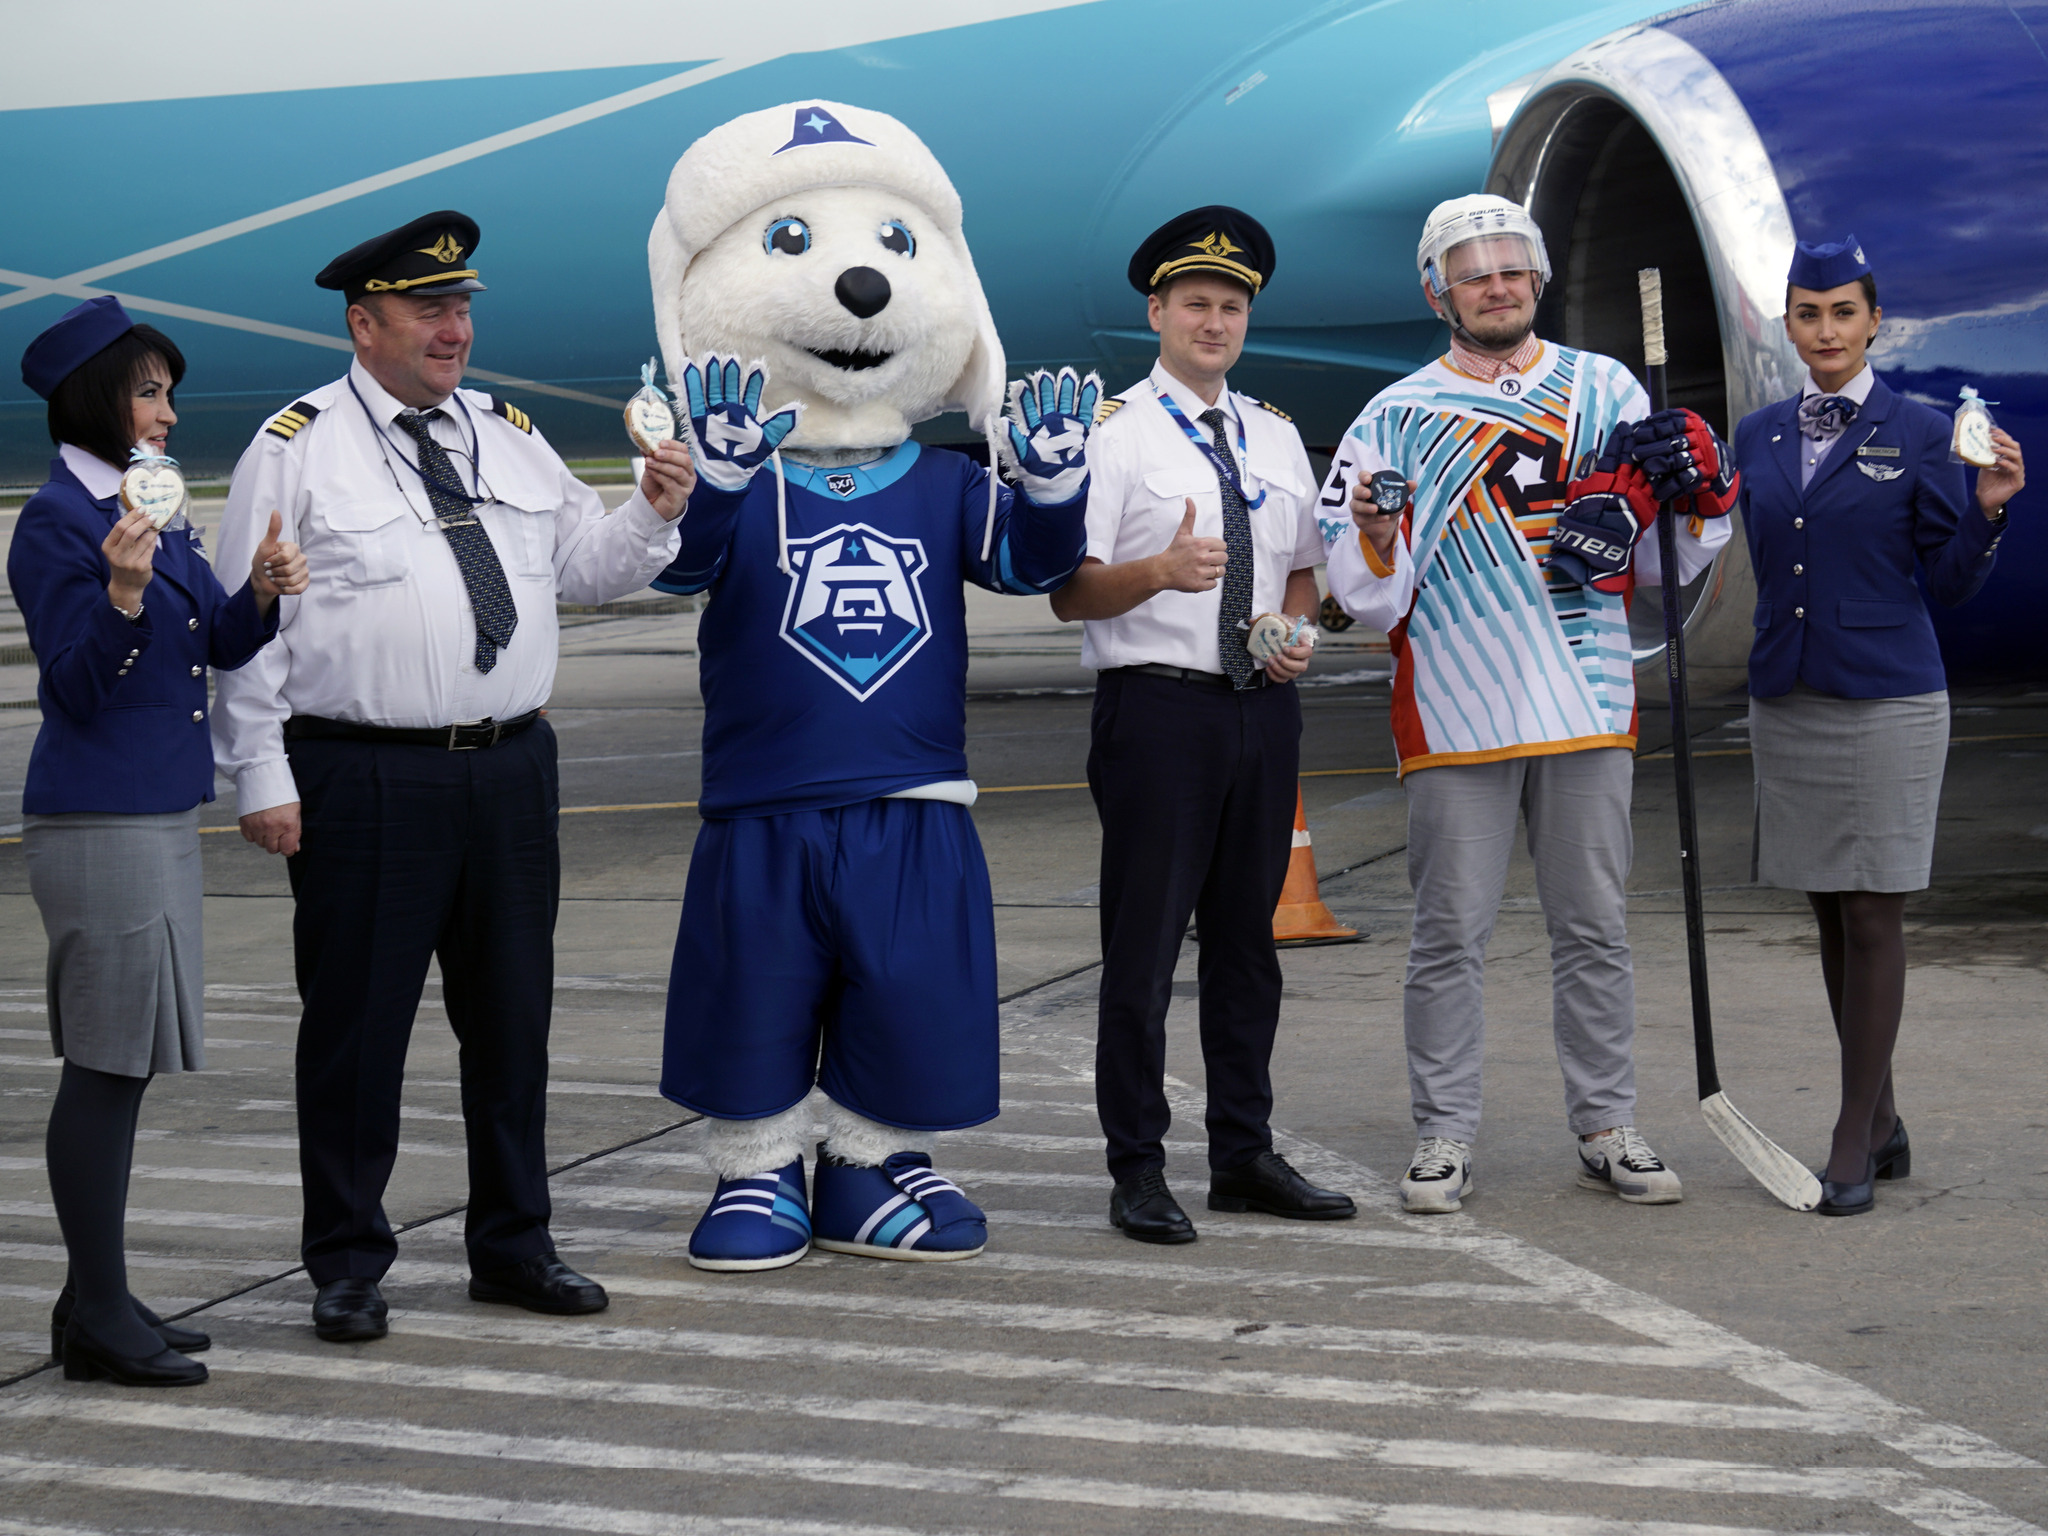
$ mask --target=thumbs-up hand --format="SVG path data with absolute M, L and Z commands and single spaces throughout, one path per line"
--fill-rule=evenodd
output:
M 1227 565 L 1227 550 L 1223 539 L 1195 535 L 1196 508 L 1191 498 L 1186 498 L 1183 518 L 1171 541 L 1154 559 L 1157 588 L 1162 591 L 1203 592 L 1213 589 L 1221 578 Z
M 279 541 L 283 525 L 281 513 L 273 510 L 267 530 L 252 559 L 251 584 L 261 610 L 267 612 L 270 604 L 280 595 L 297 595 L 306 591 L 309 583 L 305 558 L 297 543 Z

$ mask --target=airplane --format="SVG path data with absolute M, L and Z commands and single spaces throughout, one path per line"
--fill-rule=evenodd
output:
M 1554 269 L 1538 331 L 1642 365 L 1635 270 L 1661 267 L 1672 341 L 1671 394 L 1727 431 L 1741 415 L 1796 388 L 1801 371 L 1782 330 L 1783 274 L 1794 239 L 1860 235 L 1877 272 L 1886 321 L 1871 361 L 1897 387 L 1945 410 L 1973 383 L 2048 476 L 2048 5 L 2039 0 L 1718 0 L 1673 11 L 1641 0 L 1261 0 L 787 0 L 775 7 L 618 0 L 598 10 L 521 0 L 418 17 L 392 6 L 306 18 L 241 0 L 33 7 L 15 0 L 1 70 L 0 355 L 10 355 L 78 299 L 107 291 L 175 337 L 190 360 L 174 449 L 194 475 L 223 474 L 264 418 L 342 368 L 341 302 L 310 279 L 333 254 L 429 208 L 458 207 L 480 220 L 485 281 L 471 382 L 527 409 L 566 457 L 623 458 L 619 408 L 655 346 L 644 249 L 670 165 L 697 135 L 741 112 L 815 96 L 892 112 L 921 135 L 953 176 L 1011 368 L 1085 363 L 1122 388 L 1156 355 L 1124 262 L 1143 234 L 1188 205 L 1232 202 L 1268 224 L 1280 257 L 1232 384 L 1290 411 L 1311 447 L 1329 447 L 1373 392 L 1442 351 L 1446 335 L 1421 302 L 1412 251 L 1424 214 L 1441 198 L 1484 188 L 1524 201 L 1544 226 Z M 2021 503 L 1995 575 L 1973 603 L 1933 614 L 1955 684 L 2037 677 L 2048 643 L 2048 534 Z M 1753 587 L 1741 539 L 1686 595 L 1693 667 L 1741 667 Z M 40 400 L 0 385 L 0 482 L 37 484 L 49 454 Z M 1639 657 L 1655 656 L 1657 604 L 1639 604 Z M 969 439 L 957 416 L 919 429 L 933 443 Z M 107 37 L 149 38 L 114 63 Z

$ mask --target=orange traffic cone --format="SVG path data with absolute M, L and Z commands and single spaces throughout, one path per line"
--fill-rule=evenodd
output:
M 1358 939 L 1357 931 L 1341 925 L 1320 898 L 1318 879 L 1299 784 L 1290 859 L 1286 880 L 1273 920 L 1274 939 L 1277 945 L 1348 942 Z

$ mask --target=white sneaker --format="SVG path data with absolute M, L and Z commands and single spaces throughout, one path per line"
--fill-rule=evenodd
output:
M 1421 1139 L 1400 1186 L 1405 1211 L 1419 1214 L 1440 1214 L 1460 1211 L 1462 1198 L 1472 1192 L 1470 1145 L 1453 1139 L 1433 1136 Z
M 1647 1204 L 1677 1203 L 1683 1199 L 1679 1177 L 1664 1165 L 1633 1125 L 1612 1128 L 1588 1140 L 1578 1140 L 1580 1167 L 1577 1181 L 1580 1187 L 1613 1192 L 1628 1203 Z

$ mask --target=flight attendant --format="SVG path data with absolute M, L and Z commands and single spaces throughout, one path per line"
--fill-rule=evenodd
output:
M 1819 924 L 1823 974 L 1842 1054 L 1842 1102 L 1824 1178 L 1820 1215 L 1855 1215 L 1873 1208 L 1875 1179 L 1904 1177 L 1911 1168 L 1907 1132 L 1894 1107 L 1891 1061 L 1904 999 L 1904 895 L 1927 887 L 1950 723 L 1945 671 L 1914 571 L 1939 603 L 1952 607 L 1974 596 L 1992 571 L 2009 501 L 2025 484 L 2021 449 L 2007 433 L 1993 431 L 1997 465 L 1979 471 L 1973 498 L 1950 454 L 1951 419 L 1886 387 L 1864 360 L 1881 322 L 1874 275 L 1855 236 L 1833 244 L 1799 243 L 1788 276 L 1786 329 L 1809 373 L 1801 393 L 1746 416 L 1735 436 L 1746 530 L 1759 593 L 1748 685 L 1756 778 L 1759 878 L 1807 894 Z
M 31 343 L 22 360 L 23 381 L 48 403 L 49 430 L 58 450 L 49 479 L 22 509 L 8 555 L 8 577 L 41 670 L 37 693 L 43 721 L 32 749 L 23 796 L 23 848 L 31 888 L 48 936 L 47 1007 L 53 1047 L 64 1063 L 47 1130 L 48 1175 L 70 1270 L 52 1316 L 52 1349 L 70 1379 L 110 1378 L 128 1386 L 179 1386 L 205 1381 L 207 1368 L 186 1355 L 208 1347 L 207 1335 L 166 1324 L 127 1291 L 123 1232 L 126 1193 L 140 1101 L 152 1075 L 203 1068 L 199 805 L 214 798 L 206 670 L 239 668 L 276 633 L 278 594 L 305 590 L 305 562 L 294 545 L 277 542 L 278 519 L 254 549 L 249 580 L 230 598 L 180 513 L 161 532 L 143 511 L 122 512 L 118 492 L 136 444 L 161 454 L 176 418 L 172 397 L 186 364 L 169 337 L 132 321 L 111 295 L 77 305 Z

